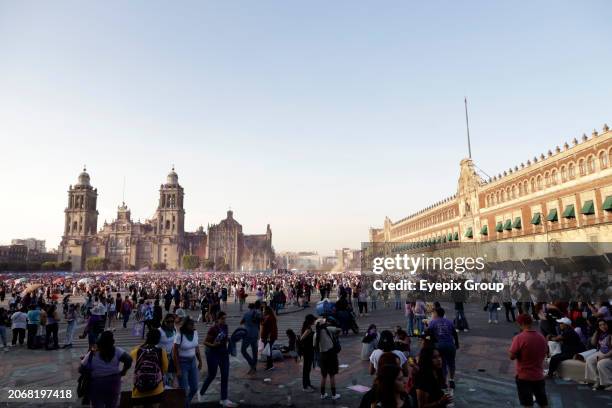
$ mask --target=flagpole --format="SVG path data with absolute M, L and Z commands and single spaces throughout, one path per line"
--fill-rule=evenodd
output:
M 465 110 L 466 124 L 467 135 L 468 149 L 469 156 L 470 160 L 472 156 L 471 153 L 471 147 L 469 129 L 468 111 L 467 108 L 467 99 L 468 98 L 464 97 Z

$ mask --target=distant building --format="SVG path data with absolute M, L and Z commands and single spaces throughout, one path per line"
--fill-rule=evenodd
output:
M 39 240 L 35 238 L 29 238 L 25 239 L 14 239 L 10 242 L 14 245 L 25 245 L 29 251 L 36 251 L 40 253 L 44 253 L 48 251 L 46 251 L 46 240 Z
M 0 246 L 0 262 L 7 263 L 25 263 L 27 259 L 28 249 L 25 245 L 15 244 L 10 245 L 4 245 Z
M 294 252 L 287 251 L 278 254 L 277 259 L 277 267 L 283 269 L 304 271 L 309 270 L 318 270 L 321 268 L 322 262 L 321 256 L 316 252 L 310 252 L 306 251 Z
M 343 248 L 335 251 L 337 262 L 335 268 L 337 271 L 358 270 L 361 268 L 361 250 L 355 249 Z

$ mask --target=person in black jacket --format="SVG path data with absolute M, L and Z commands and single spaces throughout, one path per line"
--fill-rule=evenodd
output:
M 549 335 L 547 340 L 561 342 L 561 353 L 552 356 L 549 365 L 548 377 L 553 377 L 554 374 L 562 361 L 572 359 L 577 354 L 585 351 L 585 347 L 579 336 L 571 326 L 571 320 L 566 317 L 557 320 L 560 326 L 560 333 L 556 336 Z

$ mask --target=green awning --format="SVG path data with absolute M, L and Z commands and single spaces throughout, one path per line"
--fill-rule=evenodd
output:
M 459 233 L 457 232 L 455 232 L 453 236 L 453 240 L 456 241 L 460 240 L 459 239 Z
M 481 232 L 481 235 L 488 235 L 488 227 L 489 226 L 485 225 L 481 228 L 480 234 Z
M 607 196 L 603 204 L 603 210 L 608 211 L 612 211 L 612 196 Z
M 465 236 L 468 238 L 473 238 L 473 232 L 472 227 L 468 227 L 466 231 Z
M 594 205 L 593 200 L 588 200 L 584 202 L 581 212 L 582 214 L 589 215 L 594 214 Z
M 521 217 L 516 217 L 512 225 L 513 228 L 516 229 L 521 229 L 522 225 L 521 221 Z
M 452 235 L 453 234 L 449 233 L 447 235 L 447 241 L 451 242 L 453 239 Z
M 512 223 L 511 219 L 509 219 L 505 221 L 503 228 L 508 231 L 512 229 Z
M 554 209 L 551 209 L 546 219 L 551 222 L 557 222 L 558 220 L 557 209 L 553 208 Z
M 541 213 L 537 212 L 538 213 L 534 213 L 533 218 L 532 216 L 531 224 L 535 225 L 539 225 L 541 222 Z
M 575 218 L 575 209 L 573 204 L 570 204 L 565 207 L 563 214 L 564 219 L 565 218 Z
M 498 223 L 497 221 L 496 227 L 497 228 L 495 228 L 497 232 L 502 232 L 503 230 L 503 224 L 500 220 Z

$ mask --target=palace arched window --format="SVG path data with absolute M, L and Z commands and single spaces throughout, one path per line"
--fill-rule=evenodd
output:
M 561 178 L 562 182 L 565 182 L 567 179 L 567 169 L 565 165 L 561 167 Z
M 579 162 L 578 166 L 579 168 L 579 175 L 581 176 L 585 176 L 586 174 L 585 160 L 583 159 L 582 158 Z
M 593 155 L 591 155 L 587 160 L 588 173 L 594 173 L 595 171 L 595 159 Z
M 532 192 L 536 191 L 536 187 L 535 180 L 533 177 L 530 181 L 531 187 L 531 192 Z
M 538 175 L 536 179 L 536 182 L 538 190 L 541 190 L 543 188 L 542 183 L 542 176 L 540 175 Z
M 570 163 L 568 167 L 568 175 L 569 179 L 573 179 L 575 176 L 575 167 L 574 163 Z
M 553 185 L 559 184 L 558 183 L 558 173 L 556 169 L 554 169 L 551 174 L 551 181 Z
M 512 197 L 513 199 L 517 198 L 517 194 L 518 194 L 517 190 L 517 186 L 515 184 L 512 188 Z
M 605 151 L 601 151 L 599 155 L 599 161 L 600 169 L 604 169 L 608 167 L 608 157 L 606 152 Z
M 545 186 L 548 187 L 551 185 L 550 173 L 546 172 L 544 177 L 545 179 Z

